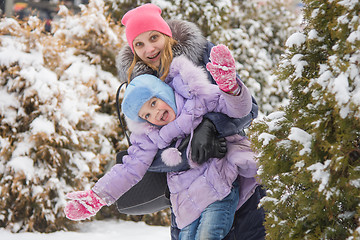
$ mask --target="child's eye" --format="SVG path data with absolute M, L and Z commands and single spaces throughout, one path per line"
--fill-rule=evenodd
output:
M 150 116 L 150 114 L 146 114 L 144 118 L 145 118 L 146 121 Z
M 156 104 L 156 100 L 155 100 L 151 102 L 151 107 L 154 107 Z

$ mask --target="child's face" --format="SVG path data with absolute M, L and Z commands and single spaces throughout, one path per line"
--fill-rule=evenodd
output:
M 158 67 L 160 66 L 160 61 L 161 53 L 165 46 L 165 39 L 164 35 L 157 31 L 148 31 L 138 35 L 134 40 L 133 42 L 133 46 L 134 50 L 141 60 L 148 64 Z
M 174 120 L 175 120 L 176 116 L 174 110 L 166 103 L 162 100 L 158 98 L 154 97 L 146 102 L 144 104 L 141 108 L 138 114 L 140 118 L 141 118 L 153 124 L 158 126 L 162 126 L 167 124 Z

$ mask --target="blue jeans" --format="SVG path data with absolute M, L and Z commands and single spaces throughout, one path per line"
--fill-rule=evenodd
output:
M 217 201 L 209 205 L 202 213 L 198 219 L 197 219 L 189 225 L 181 229 L 179 236 L 179 240 L 192 240 L 196 239 L 207 240 L 221 240 L 227 235 L 231 228 L 233 223 L 235 214 L 239 199 L 239 190 L 238 186 L 232 188 L 230 194 L 221 201 Z

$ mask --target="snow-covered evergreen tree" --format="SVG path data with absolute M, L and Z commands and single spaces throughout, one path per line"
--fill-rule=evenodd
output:
M 104 0 L 109 7 L 109 14 L 119 21 L 125 13 L 130 10 L 146 3 L 151 3 L 159 6 L 162 10 L 162 15 L 164 19 L 180 19 L 192 22 L 199 26 L 203 34 L 216 42 L 218 42 L 220 36 L 223 29 L 227 29 L 228 27 L 230 10 L 232 6 L 231 0 L 204 1 L 200 0 L 197 1 L 191 0 L 138 0 L 134 1 L 124 0 Z
M 43 34 L 44 25 L 37 17 L 31 17 L 22 24 L 11 18 L 2 18 L 0 24 L 0 141 L 0 227 L 5 227 L 14 232 L 25 231 L 35 231 L 46 232 L 70 228 L 75 223 L 66 219 L 63 210 L 66 201 L 65 194 L 70 191 L 88 189 L 103 172 L 104 165 L 115 158 L 116 149 L 125 148 L 120 141 L 123 137 L 119 127 L 114 104 L 116 91 L 120 81 L 111 73 L 115 70 L 114 55 L 119 48 L 120 43 L 117 37 L 120 33 L 120 29 L 104 16 L 104 1 L 95 0 L 90 2 L 88 7 L 82 6 L 81 15 L 72 15 L 64 6 L 60 6 L 61 19 L 54 25 L 52 34 Z
M 228 28 L 229 22 L 229 16 L 232 5 L 231 0 L 213 0 L 209 1 L 197 0 L 153 0 L 152 3 L 156 4 L 162 8 L 165 16 L 170 19 L 180 19 L 195 23 L 201 30 L 203 35 L 215 43 L 219 42 L 223 30 Z
M 138 6 L 142 5 L 146 3 L 150 3 L 152 1 L 148 0 L 104 0 L 105 3 L 108 7 L 107 11 L 111 16 L 114 19 L 120 23 L 120 21 L 124 14 L 128 11 Z
M 230 28 L 224 31 L 221 41 L 226 43 L 232 50 L 234 56 L 238 63 L 237 68 L 241 78 L 246 84 L 252 92 L 260 107 L 260 112 L 264 114 L 268 114 L 278 107 L 287 103 L 288 84 L 285 82 L 280 83 L 274 78 L 273 74 L 276 69 L 281 56 L 284 52 L 286 39 L 293 33 L 299 29 L 300 23 L 300 16 L 296 14 L 294 10 L 290 5 L 291 1 L 275 0 L 255 0 L 253 1 L 233 1 L 233 3 L 230 20 Z
M 262 202 L 267 211 L 266 226 L 268 239 L 360 239 L 360 156 L 359 152 L 360 132 L 360 2 L 349 0 L 329 0 L 325 1 L 305 0 L 305 18 L 306 22 L 304 30 L 291 35 L 286 43 L 288 48 L 277 75 L 281 80 L 290 82 L 291 96 L 289 105 L 281 110 L 270 114 L 263 120 L 253 126 L 251 138 L 258 152 L 261 169 L 260 177 L 268 190 L 267 195 Z

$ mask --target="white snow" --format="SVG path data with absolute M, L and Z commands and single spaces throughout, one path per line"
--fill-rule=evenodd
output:
M 143 222 L 137 222 L 139 223 L 119 220 L 104 220 L 102 221 L 96 221 L 79 223 L 80 227 L 78 231 L 74 232 L 68 232 L 60 231 L 46 234 L 44 233 L 12 233 L 1 228 L 0 231 L 0 239 L 5 240 L 106 240 L 130 240 L 166 240 L 170 239 L 170 227 L 152 226 L 147 225 Z
M 285 46 L 290 48 L 292 47 L 299 46 L 305 42 L 306 38 L 306 37 L 303 33 L 297 32 L 293 34 L 287 39 L 287 40 L 285 44 Z
M 19 102 L 14 95 L 15 94 L 8 93 L 8 91 L 4 89 L 0 89 L 0 112 L 3 113 L 4 113 L 4 119 L 2 119 L 2 124 L 4 124 L 6 123 L 12 126 L 16 124 L 16 117 L 17 113 L 15 109 L 17 109 L 20 104 L 19 103 Z M 0 60 L 1 62 L 1 58 Z
M 262 146 L 268 145 L 271 140 L 275 138 L 277 138 L 273 135 L 268 133 L 261 133 L 258 138 L 260 141 L 264 141 L 262 142 Z
M 340 73 L 340 75 L 335 78 L 331 81 L 330 82 L 330 88 L 335 95 L 335 97 L 339 104 L 344 104 L 348 102 L 350 98 L 349 94 L 350 92 L 348 80 L 348 76 L 344 73 Z
M 269 116 L 265 117 L 271 121 L 265 123 L 269 126 L 269 131 L 275 131 L 281 128 L 281 121 L 285 120 L 285 116 L 284 118 L 285 112 L 281 111 L 277 111 L 267 115 Z
M 54 123 L 48 120 L 42 115 L 40 115 L 40 116 L 33 120 L 34 121 L 30 124 L 32 133 L 36 134 L 37 133 L 45 133 L 49 135 L 55 133 L 55 128 Z
M 303 160 L 301 161 L 300 161 L 294 164 L 294 167 L 298 169 L 299 170 L 300 170 L 305 166 L 305 162 Z
M 354 8 L 358 2 L 358 0 L 344 0 L 339 2 L 336 4 L 342 5 L 350 10 Z
M 352 32 L 347 39 L 347 41 L 351 43 L 355 43 L 355 42 L 360 40 L 360 30 L 357 31 L 353 32 Z
M 307 153 L 311 152 L 311 146 L 312 138 L 310 134 L 309 134 L 305 131 L 301 129 L 296 127 L 292 127 L 290 131 L 290 133 L 288 137 L 291 140 L 298 142 L 303 145 L 304 148 L 300 150 L 299 154 L 303 156 L 306 152 Z
M 331 161 L 332 160 L 327 160 L 323 163 L 325 164 L 320 163 L 316 163 L 308 167 L 307 169 L 313 171 L 312 174 L 312 178 L 314 182 L 318 181 L 320 182 L 319 189 L 320 192 L 324 190 L 328 183 L 330 177 L 330 173 L 331 172 L 327 171 L 327 167 L 330 165 Z
M 312 29 L 308 34 L 309 39 L 311 39 L 321 41 L 324 39 L 322 37 L 321 39 L 318 35 L 318 32 L 314 29 Z
M 10 160 L 7 164 L 9 166 L 16 172 L 23 172 L 25 175 L 27 179 L 32 179 L 34 175 L 34 171 L 33 160 L 30 158 L 26 156 L 21 156 L 23 157 L 15 157 Z
M 291 63 L 295 66 L 295 70 L 294 73 L 297 78 L 301 78 L 304 67 L 308 65 L 309 64 L 305 61 L 301 60 L 303 57 L 303 55 L 301 54 L 295 54 L 291 59 Z

